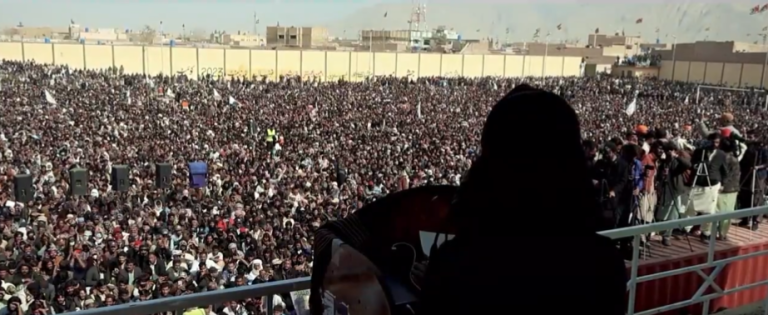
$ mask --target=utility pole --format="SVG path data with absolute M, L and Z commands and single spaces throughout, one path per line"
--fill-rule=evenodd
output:
M 259 20 L 258 16 L 256 12 L 254 12 L 253 17 L 253 34 L 257 35 L 258 37 L 258 25 L 260 21 Z

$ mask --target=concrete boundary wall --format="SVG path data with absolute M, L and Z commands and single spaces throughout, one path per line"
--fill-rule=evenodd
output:
M 506 77 L 539 76 L 543 73 L 548 76 L 580 76 L 581 57 L 564 57 L 487 54 L 457 54 L 366 52 L 291 50 L 258 50 L 219 48 L 202 48 L 146 46 L 123 46 L 75 44 L 61 44 L 2 42 L 0 46 L 0 59 L 25 61 L 32 60 L 39 63 L 66 65 L 78 69 L 105 69 L 113 66 L 122 67 L 126 73 L 156 75 L 161 73 L 172 74 L 184 73 L 194 78 L 209 74 L 215 77 L 239 77 L 264 76 L 273 81 L 281 75 L 300 75 L 306 79 L 335 80 L 343 78 L 355 81 L 361 80 L 371 75 L 394 75 L 400 77 L 458 76 L 473 77 L 489 76 Z
M 662 79 L 711 85 L 723 85 L 731 87 L 753 88 L 768 87 L 768 70 L 763 64 L 735 63 L 709 62 L 687 61 L 675 61 L 675 62 L 664 60 L 661 65 L 658 77 Z

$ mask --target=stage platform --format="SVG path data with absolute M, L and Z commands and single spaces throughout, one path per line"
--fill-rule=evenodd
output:
M 690 246 L 685 237 L 672 237 L 671 246 L 663 246 L 656 235 L 640 253 L 638 276 L 644 276 L 706 263 L 709 244 L 703 241 L 697 236 L 690 236 Z M 635 313 L 687 300 L 693 297 L 705 280 L 695 272 L 689 272 L 682 274 L 638 283 Z M 747 228 L 733 225 L 730 230 L 727 241 L 716 241 L 715 261 L 752 253 L 768 249 L 768 224 L 762 224 L 757 231 L 752 231 Z M 768 256 L 762 255 L 728 264 L 716 278 L 715 283 L 725 290 L 768 279 Z M 764 285 L 711 300 L 709 312 L 713 313 L 724 308 L 731 309 L 757 302 L 766 298 L 768 291 Z M 664 314 L 682 314 L 681 310 L 687 310 L 686 314 L 701 314 L 702 304 L 691 306 Z M 714 268 L 703 269 L 708 276 Z M 712 288 L 708 288 L 703 295 L 714 292 Z M 627 271 L 631 269 L 627 261 Z

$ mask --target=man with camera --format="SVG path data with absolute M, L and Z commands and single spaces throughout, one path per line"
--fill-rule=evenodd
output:
M 768 166 L 768 148 L 760 141 L 746 139 L 743 141 L 747 144 L 747 148 L 740 162 L 740 188 L 737 198 L 738 209 L 746 209 L 752 207 L 763 205 L 766 185 L 766 177 L 768 177 L 768 171 L 765 166 Z M 757 230 L 759 225 L 759 217 L 755 216 L 750 218 L 744 218 L 740 224 L 742 226 L 749 226 L 751 221 L 751 226 L 752 230 Z M 750 131 L 749 135 L 754 134 Z
M 682 196 L 687 190 L 685 186 L 685 172 L 691 168 L 691 162 L 690 157 L 687 152 L 678 148 L 677 143 L 670 141 L 665 142 L 657 141 L 653 147 L 662 158 L 659 164 L 659 168 L 656 176 L 658 191 L 658 201 L 656 209 L 656 222 L 663 222 L 678 219 L 683 213 Z M 672 231 L 661 231 L 661 242 L 665 247 L 670 245 L 669 237 Z
M 609 141 L 604 147 L 602 151 L 603 157 L 596 164 L 598 180 L 603 194 L 607 194 L 602 205 L 611 213 L 612 217 L 611 228 L 616 228 L 625 227 L 630 225 L 630 215 L 634 206 L 640 206 L 637 204 L 639 193 L 643 186 L 643 169 L 641 163 L 638 158 L 640 147 L 635 144 L 625 144 L 619 152 L 618 146 Z M 628 247 L 628 242 L 621 241 L 622 247 Z
M 655 221 L 660 222 L 678 219 L 683 212 L 682 197 L 687 190 L 685 186 L 685 173 L 691 168 L 690 157 L 685 151 L 679 149 L 676 142 L 670 141 L 665 142 L 658 142 L 654 147 L 662 152 L 662 157 L 656 177 L 658 182 L 658 202 Z M 663 246 L 670 246 L 670 237 L 671 231 L 660 231 Z
M 691 185 L 691 191 L 688 203 L 686 209 L 686 216 L 695 216 L 699 214 L 710 214 L 715 213 L 718 195 L 721 188 L 723 179 L 728 178 L 728 170 L 726 164 L 727 157 L 725 152 L 720 149 L 720 143 L 722 137 L 720 133 L 713 133 L 708 136 L 708 142 L 694 151 L 692 158 L 693 169 L 691 176 L 691 181 L 687 184 Z M 701 225 L 701 237 L 702 241 L 708 241 L 711 223 L 706 223 Z

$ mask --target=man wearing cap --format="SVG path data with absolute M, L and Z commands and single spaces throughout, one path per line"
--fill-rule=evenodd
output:
M 734 135 L 737 138 L 743 138 L 741 134 L 738 129 L 733 126 L 734 120 L 733 114 L 727 112 L 722 114 L 719 120 L 720 127 L 719 131 L 722 137 L 727 138 L 733 138 Z M 702 116 L 702 120 L 698 124 L 700 135 L 705 138 L 709 137 L 713 133 L 719 132 L 715 130 L 710 130 L 706 125 L 706 118 Z M 746 150 L 746 145 L 740 141 L 736 141 L 737 148 L 736 155 L 739 161 L 743 158 L 744 153 Z
M 661 143 L 661 148 L 663 151 L 663 158 L 659 164 L 658 177 L 658 205 L 656 213 L 656 221 L 661 222 L 678 219 L 683 212 L 682 197 L 687 190 L 685 186 L 684 177 L 685 172 L 691 168 L 690 157 L 685 151 L 680 149 L 676 141 L 670 141 Z M 665 247 L 671 245 L 669 237 L 672 231 L 659 231 L 659 233 L 662 237 L 662 243 Z

